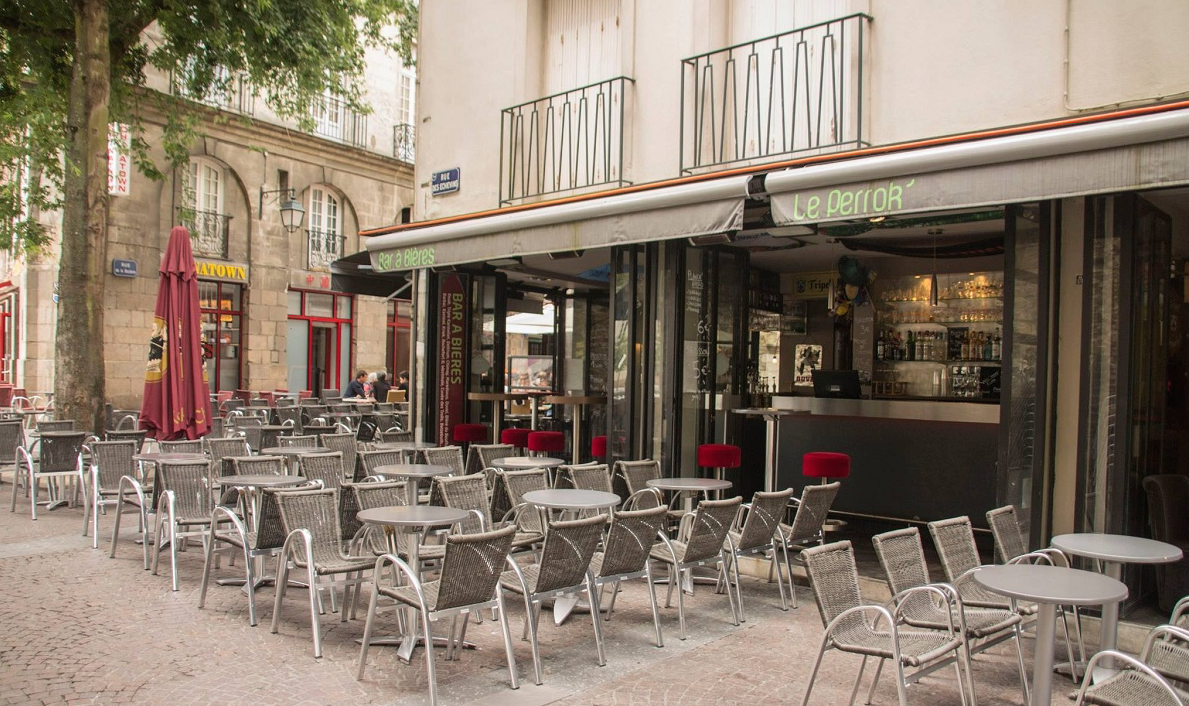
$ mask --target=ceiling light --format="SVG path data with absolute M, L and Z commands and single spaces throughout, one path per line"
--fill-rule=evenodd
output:
M 724 232 L 692 237 L 688 239 L 691 245 L 697 247 L 701 246 L 722 245 L 733 243 L 736 235 L 733 230 L 728 232 Z

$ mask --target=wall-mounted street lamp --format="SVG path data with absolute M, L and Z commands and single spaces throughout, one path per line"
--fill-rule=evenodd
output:
M 263 219 L 263 207 L 267 196 L 270 201 L 284 199 L 280 204 L 281 222 L 286 231 L 291 233 L 299 229 L 302 225 L 305 213 L 304 208 L 296 198 L 296 190 L 292 188 L 284 188 L 272 190 L 265 190 L 263 185 L 260 189 L 258 211 L 258 217 Z

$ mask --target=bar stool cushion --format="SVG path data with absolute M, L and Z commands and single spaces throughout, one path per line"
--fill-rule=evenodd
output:
M 601 459 L 607 457 L 607 436 L 597 436 L 593 437 L 591 447 L 591 453 L 593 457 Z
M 738 468 L 741 464 L 741 450 L 738 446 L 725 444 L 703 444 L 698 447 L 697 462 L 699 467 L 710 468 Z
M 454 425 L 453 432 L 453 440 L 456 442 L 485 442 L 488 438 L 488 428 L 485 424 L 467 423 Z
M 565 436 L 563 432 L 549 431 L 533 431 L 528 434 L 527 444 L 529 451 L 536 452 L 560 452 L 565 450 Z
M 506 428 L 501 431 L 500 439 L 500 443 L 505 444 L 509 444 L 521 449 L 527 446 L 528 442 L 528 438 L 531 430 L 522 428 Z
M 850 472 L 850 458 L 848 454 L 833 452 L 810 452 L 803 455 L 803 475 L 807 477 L 835 479 L 848 477 Z

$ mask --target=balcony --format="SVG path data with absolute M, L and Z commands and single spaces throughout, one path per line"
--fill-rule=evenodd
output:
M 393 157 L 403 162 L 413 164 L 415 160 L 415 125 L 407 123 L 400 123 L 393 126 Z
M 208 106 L 241 114 L 247 116 L 252 116 L 254 112 L 255 93 L 245 74 L 230 75 L 226 68 L 218 68 L 216 72 L 211 88 L 202 95 L 195 94 L 188 89 L 185 81 L 171 73 L 170 85 L 173 95 L 204 104 Z
M 329 270 L 330 264 L 344 256 L 345 236 L 336 232 L 311 229 L 307 229 L 307 269 L 315 271 L 322 271 Z
M 311 117 L 313 121 L 313 134 L 363 149 L 368 147 L 368 133 L 367 116 L 354 110 L 343 100 L 335 96 L 326 95 L 316 99 L 311 110 Z
M 177 210 L 177 223 L 188 228 L 190 233 L 194 255 L 228 259 L 228 237 L 231 215 L 208 211 L 201 211 L 179 206 Z
M 538 197 L 601 186 L 620 186 L 631 183 L 625 180 L 622 172 L 625 143 L 625 101 L 632 78 L 619 77 L 549 96 L 501 110 L 501 147 L 500 206 Z
M 866 34 L 871 17 L 855 14 L 688 58 L 682 61 L 680 169 L 685 174 L 741 163 L 760 163 L 793 156 L 842 151 L 867 145 L 863 138 L 863 109 L 865 100 L 864 63 L 867 59 Z

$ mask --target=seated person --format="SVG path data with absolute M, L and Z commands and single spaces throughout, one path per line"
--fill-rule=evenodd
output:
M 367 398 L 365 383 L 367 376 L 367 372 L 360 369 L 343 394 L 343 398 L 347 399 L 354 398 Z
M 395 389 L 408 392 L 409 387 L 409 373 L 406 371 L 402 371 L 398 373 L 397 382 Z
M 372 386 L 372 395 L 377 402 L 386 402 L 388 397 L 388 392 L 391 388 L 387 380 L 386 373 L 382 371 L 377 374 L 376 379 Z

